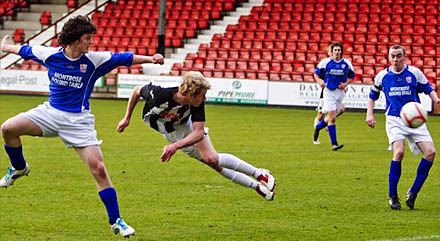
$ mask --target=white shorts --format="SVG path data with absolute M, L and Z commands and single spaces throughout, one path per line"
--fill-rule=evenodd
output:
M 323 113 L 326 113 L 330 111 L 337 111 L 341 107 L 345 94 L 344 90 L 339 89 L 331 90 L 325 87 L 324 92 L 324 102 Z
M 316 110 L 318 112 L 322 113 L 323 111 L 324 103 L 324 99 L 322 98 L 320 98 L 318 102 L 318 104 Z
M 389 141 L 389 146 L 388 150 L 393 150 L 392 144 L 396 141 L 403 140 L 407 139 L 409 147 L 411 151 L 415 156 L 421 153 L 421 151 L 417 145 L 418 142 L 426 141 L 427 142 L 433 142 L 432 138 L 427 128 L 426 123 L 417 128 L 410 128 L 404 125 L 400 117 L 390 116 L 386 116 L 386 131 Z
M 171 143 L 174 143 L 178 141 L 183 139 L 191 133 L 193 132 L 192 122 L 189 118 L 186 125 L 181 125 L 174 131 L 170 133 L 163 134 L 164 138 Z M 196 145 L 195 144 L 181 149 L 187 155 L 200 161 L 202 161 L 201 155 L 200 154 L 197 149 Z M 205 136 L 207 136 L 209 131 L 209 128 L 205 127 L 204 132 L 205 132 Z
M 59 110 L 50 106 L 49 102 L 46 102 L 26 112 L 20 113 L 19 115 L 26 117 L 39 126 L 43 133 L 43 137 L 54 137 L 59 136 L 68 148 L 77 147 L 83 147 L 96 145 L 100 145 L 103 141 L 97 139 L 97 133 L 95 129 L 95 120 L 94 115 L 87 111 L 79 113 L 72 113 Z

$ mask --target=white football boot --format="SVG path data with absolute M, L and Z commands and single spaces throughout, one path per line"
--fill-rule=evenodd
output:
M 135 232 L 135 230 L 130 226 L 125 223 L 122 218 L 118 218 L 114 224 L 110 226 L 112 227 L 111 228 L 115 234 L 119 233 L 124 237 L 129 238 L 130 234 L 134 236 Z
M 274 197 L 275 193 L 270 191 L 265 185 L 260 182 L 257 186 L 256 188 L 256 192 L 261 196 L 265 198 L 266 200 L 271 201 L 275 198 Z
M 257 180 L 261 183 L 271 192 L 273 192 L 275 185 L 276 185 L 275 178 L 272 176 L 270 171 L 265 169 L 261 169 L 262 171 L 262 172 L 257 178 Z
M 13 185 L 16 180 L 21 177 L 25 175 L 27 176 L 30 171 L 30 167 L 26 164 L 26 167 L 22 170 L 16 170 L 16 169 L 12 167 L 13 168 L 8 167 L 8 172 L 0 181 L 0 187 L 4 187 L 6 188 L 9 186 Z

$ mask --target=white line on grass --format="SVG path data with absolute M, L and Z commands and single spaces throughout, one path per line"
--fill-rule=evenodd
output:
M 440 235 L 434 235 L 430 236 L 421 237 L 405 238 L 394 239 L 378 240 L 369 240 L 372 241 L 407 241 L 424 240 L 429 240 L 440 239 Z

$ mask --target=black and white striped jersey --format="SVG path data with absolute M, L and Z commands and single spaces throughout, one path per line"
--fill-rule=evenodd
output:
M 151 127 L 164 134 L 172 132 L 180 125 L 185 125 L 190 117 L 192 122 L 204 122 L 205 120 L 204 102 L 198 107 L 187 105 L 182 106 L 173 100 L 173 94 L 178 91 L 178 87 L 164 88 L 150 84 L 151 83 L 141 88 L 140 95 L 146 102 L 143 111 L 143 120 Z

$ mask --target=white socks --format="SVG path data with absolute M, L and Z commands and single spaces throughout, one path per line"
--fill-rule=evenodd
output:
M 250 187 L 254 189 L 255 189 L 258 184 L 257 182 L 248 176 L 244 174 L 227 168 L 223 168 L 221 172 L 220 170 L 220 174 L 224 177 L 229 179 L 233 181 L 233 182 L 246 187 Z
M 218 164 L 219 166 L 228 168 L 248 175 L 253 176 L 256 178 L 262 173 L 261 169 L 256 168 L 248 163 L 230 154 L 220 153 L 219 155 L 219 159 Z

